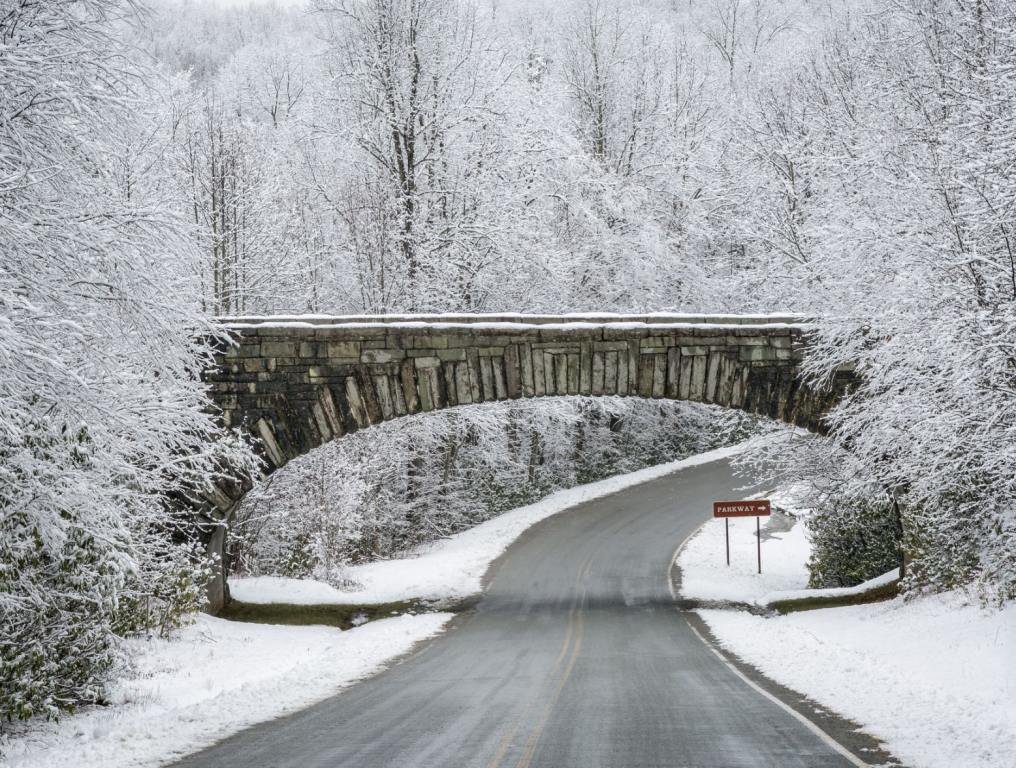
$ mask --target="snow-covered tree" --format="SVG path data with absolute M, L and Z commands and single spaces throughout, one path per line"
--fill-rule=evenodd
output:
M 165 170 L 166 110 L 119 37 L 119 25 L 135 22 L 135 6 L 118 0 L 82 0 L 70 3 L 5 3 L 0 12 L 0 327 L 0 598 L 0 717 L 50 714 L 96 697 L 117 656 L 117 634 L 172 621 L 179 611 L 200 604 L 201 592 L 183 536 L 185 528 L 168 503 L 169 494 L 198 497 L 224 451 L 239 467 L 249 464 L 243 447 L 221 443 L 198 375 L 210 359 L 207 341 L 216 331 L 198 312 L 188 277 L 189 243 L 172 207 L 172 183 Z

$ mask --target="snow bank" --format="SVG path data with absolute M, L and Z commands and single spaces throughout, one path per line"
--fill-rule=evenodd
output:
M 768 619 L 737 611 L 705 610 L 700 613 L 722 644 L 773 679 L 858 722 L 869 733 L 885 741 L 890 750 L 906 764 L 919 768 L 1003 768 L 1016 763 L 1016 605 L 999 612 L 988 612 L 967 603 L 957 594 L 804 612 Z
M 885 742 L 894 755 L 915 768 L 1007 768 L 1016 764 L 1016 605 L 1001 612 L 988 612 L 966 602 L 961 595 L 953 594 L 802 612 L 767 618 L 736 610 L 703 609 L 699 612 L 723 646 L 776 681 L 861 724 L 865 731 Z M 763 574 L 756 574 L 755 519 L 731 518 L 731 567 L 725 566 L 723 520 L 709 520 L 678 555 L 683 597 L 765 604 L 775 601 L 820 596 L 846 596 L 893 582 L 899 573 L 894 570 L 851 589 L 806 590 L 810 546 L 801 521 L 784 531 L 789 518 L 776 516 L 764 522 L 762 550 Z M 795 507 L 777 494 L 772 497 L 786 507 Z
M 755 601 L 759 605 L 769 605 L 776 602 L 792 600 L 800 600 L 818 597 L 827 598 L 837 598 L 858 596 L 872 590 L 889 585 L 899 580 L 899 569 L 895 568 L 881 575 L 852 587 L 815 589 L 798 589 L 766 593 Z
M 269 576 L 260 577 L 238 577 L 229 579 L 230 593 L 232 598 L 241 602 L 256 604 L 284 603 L 300 605 L 333 604 L 356 604 L 360 601 L 349 598 L 351 593 L 339 590 L 326 583 L 310 579 L 299 579 Z
M 112 707 L 90 708 L 53 724 L 31 724 L 31 730 L 4 743 L 0 763 L 5 768 L 111 768 L 158 765 L 211 744 L 237 730 L 310 705 L 337 692 L 341 688 L 382 668 L 385 663 L 409 650 L 414 644 L 441 631 L 452 614 L 434 614 L 388 618 L 345 632 L 329 627 L 290 627 L 230 622 L 203 615 L 172 639 L 132 640 L 136 668 L 111 691 Z
M 512 510 L 452 537 L 422 547 L 406 558 L 376 562 L 349 568 L 345 574 L 364 588 L 354 591 L 339 591 L 323 583 L 270 577 L 230 579 L 230 590 L 234 598 L 243 602 L 258 603 L 283 602 L 289 603 L 374 604 L 416 599 L 431 600 L 453 600 L 471 596 L 481 591 L 481 580 L 488 567 L 522 532 L 539 521 L 584 502 L 611 494 L 680 470 L 734 456 L 744 449 L 742 444 L 708 452 L 693 457 L 557 492 L 534 504 Z

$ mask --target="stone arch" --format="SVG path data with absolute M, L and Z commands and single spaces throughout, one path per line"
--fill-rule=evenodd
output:
M 734 408 L 822 432 L 822 417 L 851 383 L 849 372 L 839 375 L 829 390 L 817 391 L 802 384 L 798 373 L 807 328 L 798 316 L 640 315 L 585 315 L 491 315 L 301 316 L 225 318 L 234 343 L 217 354 L 217 366 L 205 375 L 226 426 L 242 428 L 256 436 L 269 473 L 330 440 L 390 419 L 452 407 L 508 399 L 577 395 L 613 395 L 690 401 Z M 229 514 L 251 485 L 242 483 L 215 488 L 203 512 L 211 550 L 222 553 Z M 210 587 L 210 607 L 214 612 L 229 598 L 223 577 Z

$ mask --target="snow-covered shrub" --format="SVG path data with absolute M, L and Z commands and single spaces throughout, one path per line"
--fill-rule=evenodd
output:
M 769 422 L 767 433 L 754 437 L 734 464 L 773 488 L 791 484 L 792 507 L 803 517 L 812 547 L 812 555 L 809 562 L 810 585 L 817 588 L 853 586 L 899 566 L 901 555 L 901 523 L 887 489 L 871 481 L 862 461 L 834 441 Z
M 808 564 L 810 574 L 809 586 L 817 588 L 853 586 L 883 574 L 899 565 L 901 544 L 892 502 L 886 497 L 874 499 L 861 497 L 850 499 L 825 499 L 807 520 L 807 529 L 813 548 Z
M 906 588 L 940 589 L 975 585 L 988 600 L 1016 598 L 1016 430 L 1016 248 L 1013 237 L 1016 176 L 1012 170 L 1016 82 L 1012 65 L 1016 51 L 1016 16 L 1012 3 L 943 3 L 924 0 L 870 0 L 866 12 L 842 16 L 828 33 L 815 38 L 816 49 L 751 107 L 751 149 L 737 162 L 736 188 L 751 190 L 735 221 L 748 256 L 740 291 L 766 304 L 785 303 L 815 318 L 815 335 L 806 363 L 812 382 L 821 382 L 838 369 L 854 370 L 861 386 L 831 416 L 832 437 L 851 459 L 852 483 L 892 489 L 902 508 L 906 544 L 914 569 Z
M 1006 528 L 1006 510 L 993 506 L 1001 502 L 995 489 L 978 489 L 978 492 L 944 494 L 932 503 L 923 504 L 917 499 L 905 507 L 905 548 L 911 560 L 908 569 L 908 582 L 912 587 L 937 591 L 979 584 L 987 597 L 1004 600 L 1016 598 L 1016 533 L 1011 526 Z
M 531 503 L 554 491 L 671 460 L 715 447 L 742 436 L 755 422 L 747 416 L 690 404 L 622 398 L 550 398 L 462 407 L 386 423 L 333 442 L 289 464 L 248 495 L 237 515 L 232 538 L 235 569 L 248 573 L 315 577 L 342 586 L 343 565 L 388 557 L 411 546 L 455 533 L 515 507 Z
M 116 597 L 123 578 L 116 565 L 116 549 L 90 535 L 78 524 L 69 519 L 63 544 L 55 551 L 48 548 L 26 513 L 4 516 L 0 525 L 0 592 L 7 598 L 0 633 L 0 715 L 6 718 L 26 718 L 39 713 L 53 716 L 83 700 L 98 699 L 104 679 L 118 659 L 116 640 L 110 629 L 116 609 Z

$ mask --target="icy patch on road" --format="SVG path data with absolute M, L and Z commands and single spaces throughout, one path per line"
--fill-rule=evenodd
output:
M 57 723 L 33 724 L 20 736 L 15 735 L 2 745 L 0 763 L 5 768 L 116 768 L 156 766 L 198 750 L 238 730 L 291 712 L 325 699 L 351 683 L 381 669 L 390 660 L 410 650 L 416 643 L 440 632 L 452 614 L 438 613 L 384 619 L 347 631 L 317 626 L 297 627 L 231 622 L 203 615 L 171 639 L 131 640 L 135 669 L 111 690 L 111 706 L 88 708 Z
M 363 587 L 354 591 L 341 591 L 320 582 L 266 577 L 230 579 L 231 596 L 243 602 L 260 603 L 282 602 L 289 603 L 377 604 L 417 599 L 432 601 L 463 599 L 481 592 L 482 579 L 491 562 L 501 555 L 514 540 L 535 523 L 585 502 L 606 496 L 678 471 L 735 456 L 743 450 L 743 444 L 715 450 L 684 459 L 557 492 L 531 505 L 515 509 L 451 537 L 420 547 L 404 558 L 375 562 L 347 568 L 344 573 L 349 580 Z

